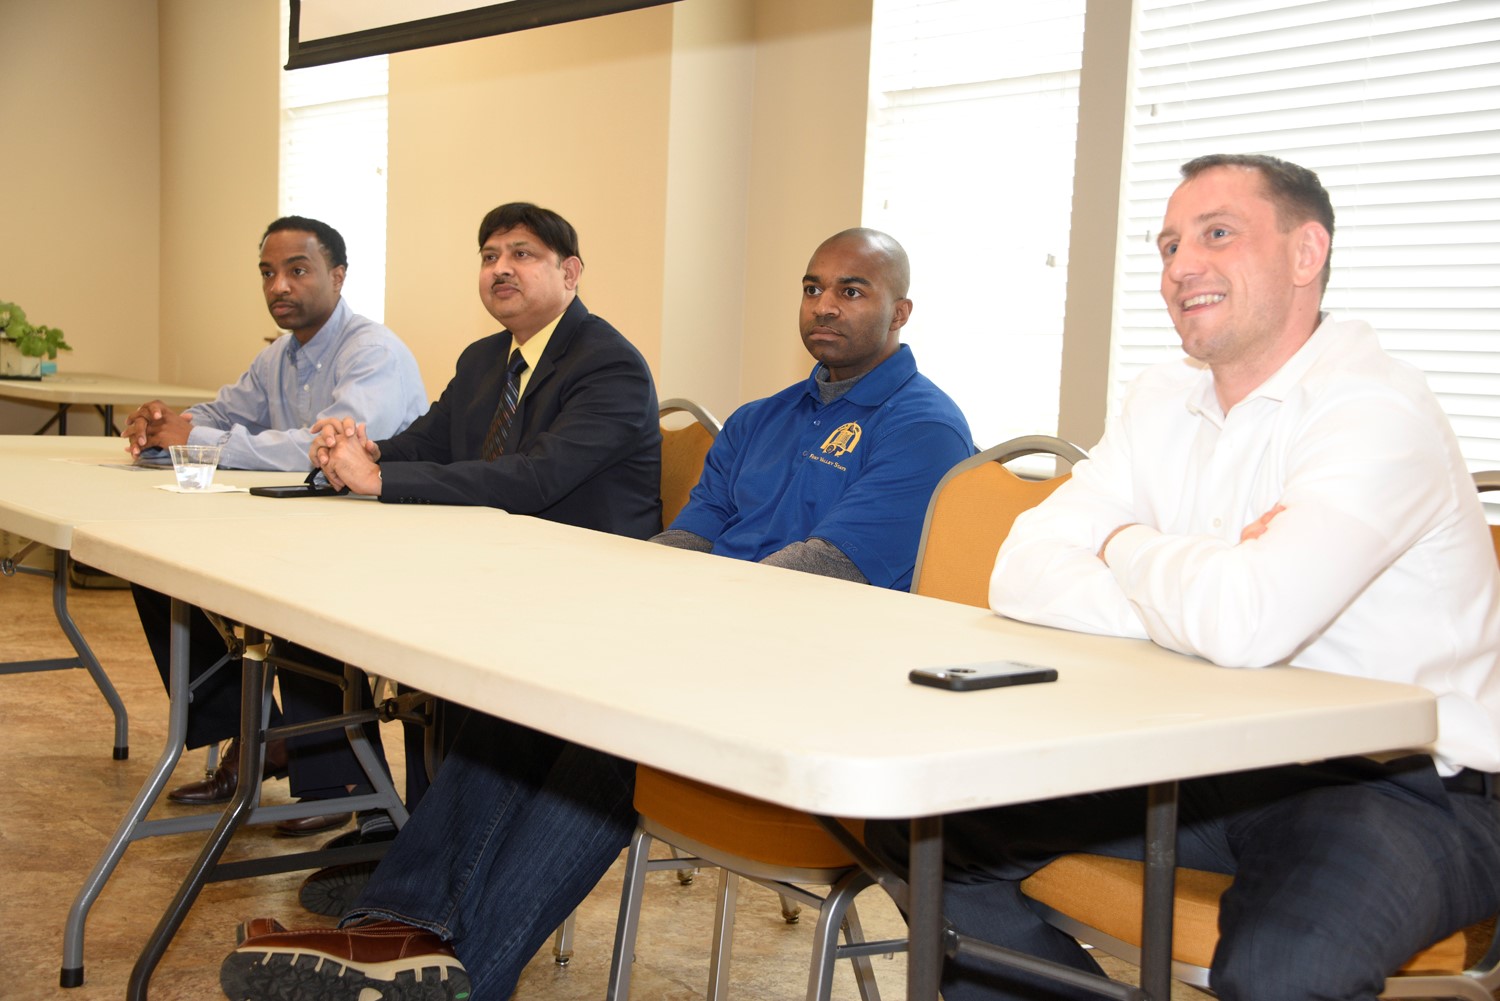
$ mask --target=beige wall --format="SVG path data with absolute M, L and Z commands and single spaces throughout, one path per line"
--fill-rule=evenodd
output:
M 237 378 L 267 337 L 279 335 L 261 296 L 257 268 L 259 239 L 265 227 L 277 215 L 279 124 L 279 15 L 276 0 L 160 0 L 161 40 L 161 348 L 157 376 L 164 381 L 213 388 Z
M 476 299 L 475 229 L 485 210 L 502 201 L 526 199 L 555 208 L 577 225 L 587 266 L 581 293 L 591 309 L 612 321 L 642 350 L 657 377 L 661 396 L 691 396 L 723 416 L 744 400 L 776 391 L 805 374 L 810 364 L 795 330 L 798 282 L 814 246 L 830 233 L 859 223 L 868 73 L 870 0 L 719 0 L 671 5 L 391 57 L 391 121 L 387 322 L 411 344 L 433 395 L 447 382 L 457 351 L 495 326 Z
M 0 37 L 5 51 L 0 66 L 0 119 L 9 143 L 0 164 L 4 217 L 0 225 L 0 299 L 18 302 L 34 322 L 60 327 L 75 350 L 57 359 L 64 370 L 113 372 L 142 378 L 156 375 L 159 313 L 159 156 L 156 0 L 76 0 L 63 4 L 0 0 Z M 50 416 L 50 409 L 0 401 L 0 433 L 31 433 Z M 69 430 L 99 430 L 98 418 L 79 412 Z
M 655 8 L 396 55 L 390 59 L 390 136 L 388 213 L 387 322 L 413 348 L 432 396 L 442 390 L 461 347 L 497 328 L 477 298 L 477 227 L 487 210 L 506 201 L 530 201 L 559 211 L 577 227 L 585 266 L 580 295 L 591 310 L 615 323 L 655 365 L 660 353 L 661 303 L 660 262 L 663 256 L 666 147 L 672 9 Z
M 475 228 L 484 211 L 504 200 L 527 199 L 559 209 L 579 227 L 584 259 L 583 299 L 638 344 L 658 377 L 662 396 L 691 395 L 721 414 L 804 376 L 809 365 L 794 326 L 798 281 L 811 251 L 824 236 L 860 221 L 870 0 L 696 0 L 391 57 L 387 322 L 412 345 L 433 395 L 446 383 L 460 348 L 495 327 L 476 299 Z M 0 118 L 59 155 L 47 161 L 8 157 L 1 168 L 6 189 L 29 192 L 14 227 L 29 237 L 0 247 L 1 296 L 19 300 L 41 320 L 63 326 L 78 350 L 62 360 L 73 371 L 100 370 L 212 387 L 234 378 L 272 332 L 252 269 L 257 239 L 277 210 L 278 0 L 74 0 L 66 5 L 0 0 L 0 23 L 11 59 L 31 60 L 47 88 L 17 85 L 12 60 L 0 77 Z M 0 408 L 0 433 L 30 431 L 46 412 L 16 406 L 9 425 Z M 75 249 L 86 236 L 102 245 Z
M 871 0 L 757 0 L 756 69 L 753 104 L 746 286 L 748 292 L 741 352 L 741 401 L 767 395 L 806 375 L 812 365 L 797 335 L 798 288 L 812 252 L 826 236 L 860 223 L 868 97 Z

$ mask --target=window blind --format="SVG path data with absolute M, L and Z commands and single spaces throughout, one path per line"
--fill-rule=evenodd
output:
M 1500 468 L 1500 71 L 1500 5 L 1490 0 L 1139 0 L 1131 146 L 1125 186 L 1126 212 L 1112 361 L 1112 410 L 1125 384 L 1147 364 L 1180 356 L 1179 343 L 1160 300 L 1155 232 L 1183 161 L 1208 152 L 1267 152 L 1315 169 L 1329 189 L 1337 216 L 1326 310 L 1370 321 L 1388 351 L 1423 370 L 1452 422 L 1471 469 Z

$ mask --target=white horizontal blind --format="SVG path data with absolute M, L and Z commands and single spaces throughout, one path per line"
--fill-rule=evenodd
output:
M 381 321 L 384 313 L 386 251 L 386 205 L 388 56 L 375 57 L 282 72 L 281 111 L 280 214 L 307 216 L 330 224 L 345 238 L 349 263 L 343 294 L 354 311 Z
M 905 246 L 912 260 L 914 313 L 902 336 L 913 347 L 922 370 L 960 403 L 981 448 L 1021 434 L 1056 433 L 1084 0 L 1053 0 L 1044 4 L 998 3 L 993 0 L 875 0 L 863 224 L 887 231 Z
M 1472 468 L 1500 468 L 1500 4 L 1492 0 L 1140 0 L 1132 147 L 1127 173 L 1127 223 L 1113 353 L 1112 408 L 1126 382 L 1148 363 L 1181 355 L 1160 297 L 1155 232 L 1183 161 L 1211 151 L 1277 154 L 1318 171 L 1337 211 L 1330 282 L 1324 308 L 1370 321 L 1388 351 L 1424 370 L 1453 424 Z

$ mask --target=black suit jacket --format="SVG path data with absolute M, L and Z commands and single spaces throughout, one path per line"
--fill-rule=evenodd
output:
M 611 533 L 646 539 L 660 530 L 660 432 L 657 400 L 650 372 L 641 354 L 608 322 L 590 313 L 576 297 L 562 316 L 528 382 L 508 432 L 505 453 L 486 463 L 479 455 L 501 395 L 512 338 L 507 330 L 472 343 L 459 357 L 454 376 L 430 410 L 397 436 L 379 443 L 383 502 L 490 506 Z

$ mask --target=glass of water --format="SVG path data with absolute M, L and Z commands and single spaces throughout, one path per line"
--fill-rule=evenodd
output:
M 171 445 L 169 449 L 179 489 L 186 491 L 205 490 L 211 485 L 220 455 L 220 446 L 208 445 Z

